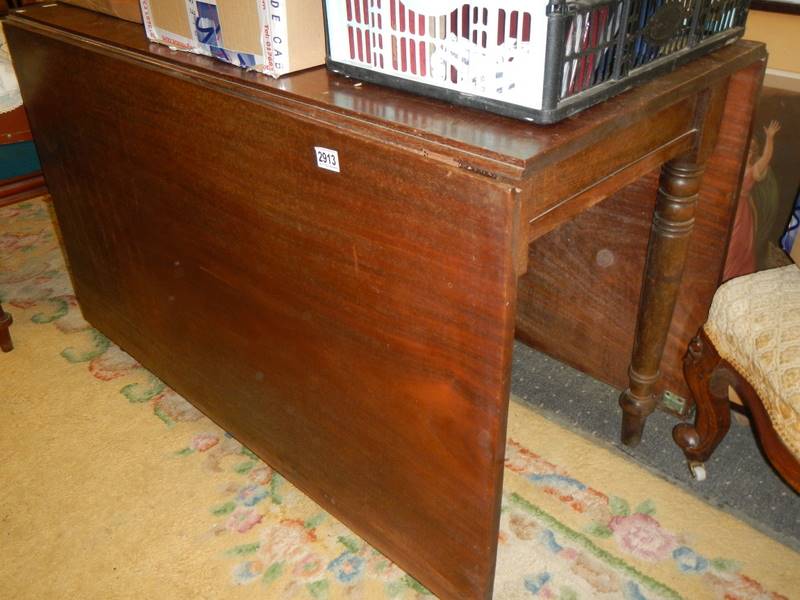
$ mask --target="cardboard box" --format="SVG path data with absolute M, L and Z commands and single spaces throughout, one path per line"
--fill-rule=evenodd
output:
M 139 0 L 62 0 L 66 3 L 95 11 L 100 12 L 130 21 L 142 23 Z
M 322 3 L 318 0 L 140 0 L 144 24 L 149 39 L 177 49 L 212 56 L 229 63 L 276 77 L 291 72 L 325 64 L 325 48 Z

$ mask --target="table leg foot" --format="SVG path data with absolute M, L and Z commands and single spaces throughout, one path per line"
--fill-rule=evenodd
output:
M 13 321 L 12 317 L 9 313 L 5 313 L 0 304 L 0 349 L 3 352 L 9 352 L 13 349 L 13 345 L 10 334 L 9 328 Z
M 656 399 L 651 390 L 656 383 L 659 376 L 658 372 L 647 377 L 638 373 L 631 368 L 629 374 L 631 386 L 622 393 L 619 400 L 623 413 L 621 432 L 621 440 L 623 444 L 634 447 L 640 443 L 647 418 L 656 408 Z
M 703 167 L 690 159 L 681 156 L 665 164 L 662 169 L 648 250 L 629 375 L 629 388 L 621 394 L 620 403 L 623 413 L 621 439 L 624 444 L 634 446 L 640 442 L 646 419 L 657 406 L 656 387 L 660 375 L 659 369 L 683 274 L 699 191 Z
M 643 435 L 644 426 L 646 422 L 646 416 L 630 412 L 623 412 L 621 432 L 621 439 L 622 443 L 630 447 L 635 447 L 640 443 Z

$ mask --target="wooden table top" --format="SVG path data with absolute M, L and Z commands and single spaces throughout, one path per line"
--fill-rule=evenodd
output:
M 555 125 L 536 125 L 342 77 L 319 67 L 283 77 L 278 80 L 206 57 L 171 50 L 165 46 L 148 42 L 142 26 L 96 13 L 88 19 L 85 10 L 61 4 L 47 4 L 13 12 L 8 18 L 18 26 L 31 29 L 51 28 L 73 36 L 77 44 L 89 40 L 111 52 L 135 55 L 138 60 L 157 62 L 160 67 L 171 69 L 179 76 L 205 80 L 209 85 L 227 88 L 233 93 L 244 94 L 272 103 L 284 104 L 288 110 L 301 110 L 306 115 L 389 140 L 396 139 L 400 145 L 415 147 L 433 158 L 512 179 L 525 177 L 537 168 L 578 152 L 639 118 L 643 112 L 654 111 L 696 91 L 710 78 L 724 77 L 765 52 L 762 44 L 740 41 L 679 68 L 674 72 L 622 94 Z

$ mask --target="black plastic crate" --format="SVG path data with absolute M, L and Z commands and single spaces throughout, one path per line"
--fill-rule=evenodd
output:
M 329 69 L 346 75 L 538 123 L 553 123 L 742 36 L 750 2 L 743 0 L 549 0 L 482 0 L 467 2 L 456 0 L 325 0 Z

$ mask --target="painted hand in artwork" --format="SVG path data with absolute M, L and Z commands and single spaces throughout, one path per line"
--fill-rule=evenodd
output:
M 779 121 L 772 119 L 768 125 L 762 128 L 765 134 L 764 146 L 761 155 L 752 166 L 752 173 L 755 181 L 762 181 L 766 175 L 774 150 L 774 140 L 776 135 L 781 129 L 781 125 Z
M 781 126 L 780 122 L 776 120 L 772 120 L 769 124 L 763 128 L 767 138 L 773 138 L 781 130 Z

